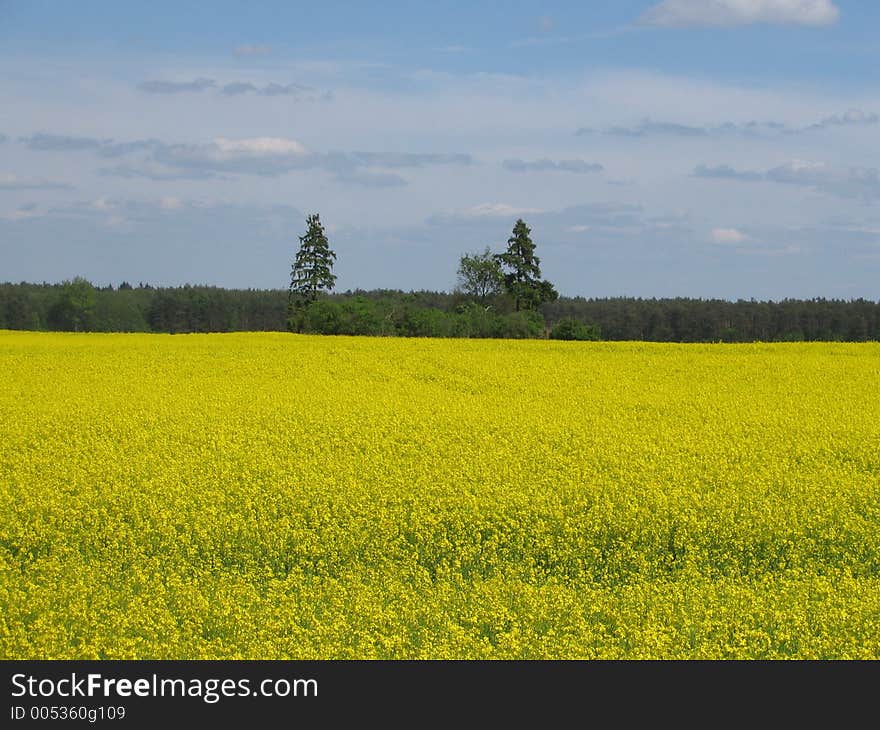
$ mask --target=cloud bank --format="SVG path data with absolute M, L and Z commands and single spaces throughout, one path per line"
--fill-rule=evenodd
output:
M 710 234 L 710 240 L 714 243 L 722 245 L 735 244 L 743 243 L 749 239 L 748 235 L 735 228 L 714 228 Z
M 696 126 L 664 121 L 657 121 L 647 118 L 634 125 L 628 126 L 613 126 L 598 130 L 588 127 L 583 127 L 574 132 L 578 136 L 597 134 L 620 137 L 641 138 L 652 136 L 664 136 L 688 138 L 713 137 L 728 135 L 737 135 L 747 137 L 802 134 L 825 129 L 850 126 L 868 126 L 880 123 L 880 117 L 875 113 L 857 109 L 851 109 L 842 114 L 832 115 L 805 126 L 793 126 L 773 121 L 727 122 L 712 126 Z
M 519 159 L 507 159 L 503 161 L 502 165 L 507 171 L 519 173 L 551 171 L 558 171 L 582 174 L 604 171 L 603 165 L 596 163 L 592 163 L 579 159 L 555 161 L 545 158 L 533 161 L 527 161 Z
M 146 93 L 163 94 L 200 93 L 212 88 L 215 88 L 217 84 L 214 80 L 205 78 L 199 78 L 189 82 L 176 82 L 160 80 L 152 80 L 143 82 L 137 85 L 137 89 Z
M 841 13 L 832 0 L 664 0 L 645 11 L 639 18 L 639 22 L 644 25 L 666 28 L 692 27 L 696 26 L 726 28 L 757 24 L 813 26 L 826 26 L 836 23 Z
M 266 56 L 272 54 L 272 46 L 261 44 L 252 45 L 246 44 L 237 46 L 233 51 L 233 54 L 237 57 L 251 57 Z
M 297 140 L 277 137 L 260 137 L 237 139 L 219 137 L 205 143 L 169 143 L 154 139 L 119 142 L 109 139 L 41 133 L 19 139 L 29 150 L 41 152 L 90 152 L 102 158 L 122 158 L 118 164 L 100 169 L 100 175 L 127 178 L 142 178 L 160 181 L 183 180 L 206 180 L 231 175 L 251 175 L 275 177 L 297 170 L 319 169 L 333 174 L 339 182 L 374 188 L 402 187 L 408 183 L 404 177 L 385 171 L 440 166 L 467 166 L 474 163 L 471 155 L 463 153 L 429 153 L 357 151 L 347 152 L 318 152 L 310 150 Z
M 268 97 L 289 96 L 296 96 L 308 101 L 320 100 L 325 101 L 332 99 L 332 92 L 319 93 L 312 87 L 293 82 L 283 84 L 275 82 L 260 84 L 248 81 L 236 81 L 220 84 L 217 80 L 209 78 L 199 78 L 192 81 L 181 82 L 162 80 L 150 80 L 139 83 L 135 88 L 143 93 L 163 95 L 198 94 L 214 89 L 217 94 L 225 96 L 236 96 L 251 94 Z
M 716 166 L 698 165 L 693 172 L 693 176 L 703 178 L 727 179 L 745 182 L 770 182 L 789 185 L 797 185 L 810 187 L 818 191 L 842 197 L 860 199 L 868 203 L 880 199 L 880 173 L 876 168 L 858 167 L 839 167 L 823 162 L 814 162 L 796 159 L 764 171 L 738 170 L 726 164 Z
M 50 152 L 71 152 L 92 151 L 103 157 L 120 157 L 141 151 L 152 150 L 162 145 L 158 140 L 138 140 L 130 142 L 118 143 L 110 139 L 101 140 L 96 138 L 76 136 L 60 135 L 45 133 L 38 133 L 28 137 L 18 138 L 31 151 Z
M 22 178 L 14 174 L 0 174 L 0 190 L 70 190 L 74 187 L 65 183 L 39 178 Z
M 221 95 L 233 96 L 251 93 L 263 96 L 292 96 L 314 91 L 314 89 L 310 87 L 295 83 L 284 84 L 270 83 L 263 86 L 258 86 L 250 82 L 233 82 L 224 85 L 220 90 Z

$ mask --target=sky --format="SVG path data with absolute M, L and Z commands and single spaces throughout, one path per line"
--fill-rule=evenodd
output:
M 513 1 L 257 2 L 0 0 L 0 281 L 59 281 L 81 275 L 100 285 L 145 281 L 155 285 L 207 284 L 243 288 L 285 288 L 307 214 L 319 212 L 336 255 L 337 289 L 452 290 L 462 253 L 503 249 L 518 217 L 530 225 L 543 273 L 563 295 L 727 298 L 880 298 L 880 4 L 872 0 L 721 0 Z

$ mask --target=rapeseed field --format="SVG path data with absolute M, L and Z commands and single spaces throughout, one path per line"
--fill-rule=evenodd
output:
M 880 658 L 880 344 L 688 345 L 313 337 L 287 334 L 166 335 L 91 335 L 0 332 L 0 657 L 17 658 Z

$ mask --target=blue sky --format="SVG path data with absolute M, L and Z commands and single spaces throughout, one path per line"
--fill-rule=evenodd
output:
M 319 4 L 240 2 L 55 2 L 0 0 L 0 280 L 59 280 L 81 274 L 100 284 L 128 280 L 165 284 L 202 283 L 247 287 L 283 287 L 307 213 L 320 211 L 337 254 L 338 288 L 453 288 L 458 257 L 464 252 L 503 247 L 517 216 L 530 223 L 545 273 L 565 295 L 880 298 L 880 43 L 880 3 L 851 0 L 627 0 L 619 2 L 327 2 Z

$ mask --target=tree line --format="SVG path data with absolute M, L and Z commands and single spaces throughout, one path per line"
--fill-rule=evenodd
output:
M 563 297 L 542 305 L 536 313 L 494 312 L 456 292 L 380 290 L 355 290 L 325 295 L 311 312 L 306 329 L 311 332 L 414 336 L 544 337 L 554 329 L 573 321 L 596 329 L 601 339 L 671 342 L 824 341 L 880 341 L 880 303 L 862 299 L 850 300 L 823 299 L 770 301 L 685 299 L 599 298 Z M 154 287 L 148 285 L 95 287 L 82 280 L 60 284 L 0 283 L 0 329 L 51 331 L 183 333 L 188 332 L 278 331 L 287 330 L 288 290 L 235 290 L 204 286 Z M 84 298 L 71 297 L 70 286 L 92 291 Z
M 237 290 L 206 286 L 154 287 L 144 283 L 97 287 L 81 277 L 58 284 L 0 283 L 0 329 L 90 332 L 159 332 L 164 333 L 290 330 L 305 333 L 429 337 L 549 338 L 576 340 L 637 340 L 667 342 L 842 341 L 880 341 L 880 301 L 825 299 L 768 301 L 676 298 L 661 299 L 560 297 L 552 284 L 543 278 L 531 231 L 522 219 L 517 221 L 505 249 L 496 254 L 489 249 L 460 256 L 456 287 L 450 292 L 383 290 L 334 292 L 336 277 L 332 272 L 336 258 L 317 213 L 307 218 L 307 230 L 292 261 L 288 290 Z

